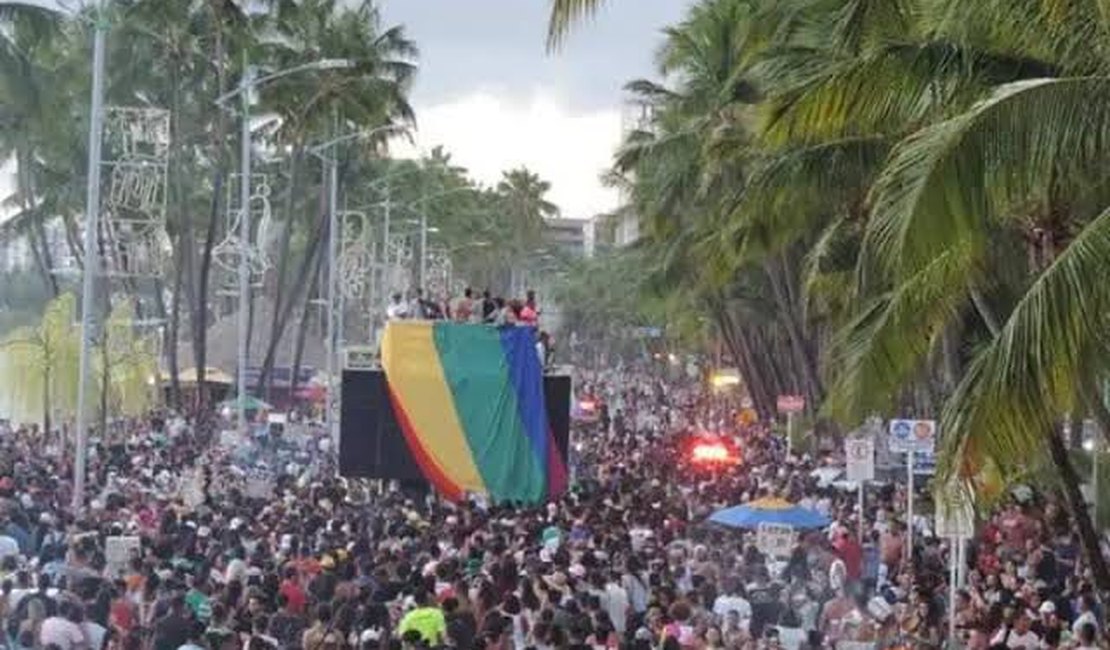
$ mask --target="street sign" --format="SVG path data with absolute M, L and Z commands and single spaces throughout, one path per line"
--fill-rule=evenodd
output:
M 931 452 L 921 451 L 915 451 L 913 469 L 915 475 L 932 475 L 936 473 L 936 454 Z
M 935 533 L 939 537 L 971 538 L 974 533 L 974 509 L 966 490 L 957 485 L 949 485 L 937 490 L 934 496 L 936 506 L 935 519 Z
M 345 363 L 344 368 L 351 370 L 370 370 L 377 368 L 377 354 L 375 349 L 370 346 L 348 346 L 345 350 Z
M 110 575 L 120 576 L 130 568 L 131 560 L 139 554 L 141 549 L 141 539 L 137 536 L 110 536 L 105 538 L 105 561 Z
M 765 523 L 760 525 L 757 529 L 756 546 L 764 554 L 775 557 L 789 557 L 792 553 L 795 537 L 795 531 L 791 526 L 779 524 Z
M 916 451 L 933 453 L 935 448 L 936 436 L 936 420 L 918 420 L 896 419 L 889 422 L 889 435 L 888 444 L 891 451 L 896 452 L 905 452 Z
M 805 397 L 798 395 L 780 395 L 777 399 L 777 410 L 781 413 L 797 413 L 803 411 L 805 407 Z
M 862 439 L 850 439 L 845 441 L 847 464 L 846 468 L 847 480 L 855 482 L 874 480 L 875 476 L 875 447 L 873 439 L 864 438 Z

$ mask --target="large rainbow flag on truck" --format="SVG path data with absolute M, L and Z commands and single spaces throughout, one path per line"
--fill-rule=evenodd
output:
M 567 482 L 566 464 L 555 446 L 544 389 L 544 374 L 535 346 L 534 327 L 494 327 L 435 321 L 401 321 L 388 324 L 382 341 L 381 356 L 392 410 L 410 452 L 425 478 L 445 497 L 458 500 L 468 493 L 486 494 L 494 501 L 540 502 L 565 490 Z

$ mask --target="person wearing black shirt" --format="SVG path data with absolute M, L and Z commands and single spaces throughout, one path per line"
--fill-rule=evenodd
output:
M 471 648 L 476 637 L 477 625 L 473 614 L 468 611 L 461 611 L 458 600 L 452 596 L 445 599 L 442 605 L 445 615 L 447 627 L 447 636 L 453 646 L 457 648 Z
M 496 304 L 488 290 L 483 292 L 482 301 L 482 318 L 483 322 L 488 323 L 492 322 L 497 310 Z
M 170 600 L 168 613 L 154 624 L 154 650 L 175 650 L 189 641 L 189 639 L 195 636 L 194 628 L 197 624 L 186 612 L 185 600 L 183 595 L 177 594 Z

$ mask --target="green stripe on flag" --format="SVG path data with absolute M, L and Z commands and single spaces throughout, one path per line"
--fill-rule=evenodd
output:
M 546 496 L 546 473 L 536 458 L 520 417 L 515 390 L 511 381 L 498 330 L 494 328 L 450 323 L 435 323 L 434 340 L 460 423 L 465 433 L 475 464 L 490 495 L 497 503 L 510 500 L 534 503 L 542 501 Z

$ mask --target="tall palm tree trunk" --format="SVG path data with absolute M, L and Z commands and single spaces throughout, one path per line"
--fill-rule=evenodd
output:
M 795 305 L 790 299 L 787 287 L 788 279 L 780 265 L 773 259 L 765 262 L 764 267 L 772 289 L 772 294 L 778 310 L 780 319 L 789 338 L 791 350 L 799 375 L 802 390 L 806 393 L 810 405 L 821 404 L 824 392 L 818 373 L 812 350 L 803 330 Z
M 31 157 L 29 152 L 21 150 L 16 153 L 17 171 L 17 184 L 23 211 L 28 214 L 34 213 L 31 217 L 31 232 L 35 233 L 31 240 L 32 249 L 43 278 L 44 284 L 50 292 L 51 297 L 57 297 L 60 293 L 57 279 L 54 274 L 55 267 L 50 248 L 50 244 L 43 221 L 45 217 L 35 205 L 34 186 L 31 174 Z M 41 250 L 35 249 L 34 242 L 36 237 L 41 246 Z
M 276 276 L 274 311 L 275 316 L 283 311 L 285 300 L 295 301 L 296 297 L 292 295 L 286 296 L 286 278 L 288 270 L 289 255 L 295 220 L 295 210 L 299 193 L 299 165 L 304 150 L 298 137 L 290 161 L 289 191 L 286 197 L 285 214 L 285 226 L 279 246 L 278 266 Z M 263 395 L 268 399 L 272 390 L 273 372 L 268 372 L 260 389 Z M 272 328 L 268 349 L 280 347 L 280 339 L 276 328 Z
M 311 281 L 309 290 L 305 292 L 299 324 L 292 363 L 290 385 L 290 398 L 295 395 L 298 385 L 298 380 L 303 358 L 303 353 L 314 295 L 314 291 L 310 288 L 318 284 Z M 311 278 L 319 277 L 323 264 L 323 255 L 318 255 L 314 264 Z
M 216 154 L 216 164 L 213 173 L 213 192 L 199 273 L 197 294 L 192 316 L 196 370 L 198 410 L 203 410 L 206 404 L 205 378 L 207 358 L 207 317 L 208 289 L 212 260 L 212 252 L 215 244 L 227 163 L 227 120 L 222 110 L 217 113 L 216 129 L 212 141 Z M 215 62 L 217 81 L 217 97 L 226 92 L 226 55 L 223 28 L 223 4 L 218 0 L 210 0 L 210 6 L 215 19 Z
M 294 282 L 294 288 L 288 300 L 284 301 L 281 312 L 275 314 L 272 334 L 260 372 L 257 385 L 260 388 L 269 382 L 276 359 L 277 351 L 296 303 L 307 287 L 311 279 L 319 274 L 313 271 L 314 264 L 319 265 L 325 256 L 321 250 L 323 241 L 328 237 L 329 221 L 326 206 L 326 187 L 321 184 L 320 201 L 316 226 L 312 231 L 312 235 Z
M 1100 540 L 1083 497 L 1079 488 L 1080 480 L 1070 459 L 1067 449 L 1059 431 L 1052 431 L 1047 436 L 1050 455 L 1053 463 L 1060 475 L 1061 490 L 1069 513 L 1075 522 L 1085 557 L 1089 565 L 1102 602 L 1110 602 L 1110 571 L 1105 558 L 1102 554 Z

